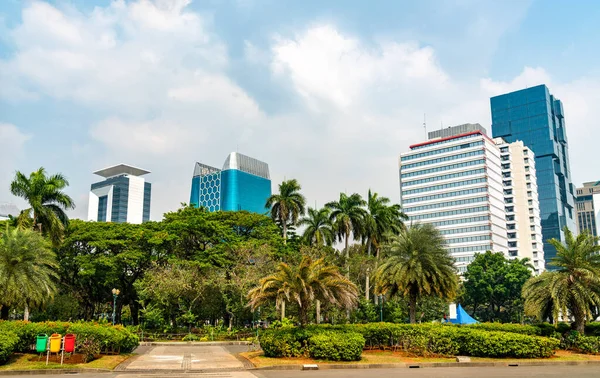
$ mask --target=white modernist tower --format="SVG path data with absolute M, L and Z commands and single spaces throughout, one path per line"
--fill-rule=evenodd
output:
M 89 196 L 88 217 L 89 221 L 111 222 L 140 224 L 149 220 L 150 213 L 151 193 L 151 184 L 145 181 L 141 176 L 150 173 L 149 171 L 124 164 L 115 165 L 95 172 L 94 173 L 105 178 L 103 181 L 92 184 Z
M 523 142 L 518 140 L 512 143 L 508 143 L 502 138 L 493 138 L 500 149 L 503 186 L 507 226 L 508 252 L 510 258 L 529 258 L 535 269 L 535 273 L 539 274 L 545 270 L 545 266 L 541 225 L 540 208 L 538 196 L 537 180 L 534 153 Z
M 439 229 L 446 239 L 448 250 L 455 259 L 459 272 L 465 272 L 467 266 L 474 258 L 474 254 L 489 250 L 507 254 L 508 248 L 505 211 L 500 160 L 500 150 L 479 124 L 465 124 L 429 133 L 429 141 L 410 146 L 410 152 L 401 154 L 399 163 L 400 175 L 401 203 L 404 211 L 409 217 L 409 222 L 431 223 Z

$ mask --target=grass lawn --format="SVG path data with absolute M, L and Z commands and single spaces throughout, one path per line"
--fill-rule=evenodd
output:
M 84 368 L 103 369 L 107 369 L 111 370 L 129 358 L 132 354 L 110 355 L 103 355 L 91 362 L 87 363 L 65 363 L 60 366 L 60 356 L 58 359 L 54 356 L 46 366 L 46 357 L 45 353 L 38 361 L 38 355 L 34 354 L 13 354 L 7 363 L 0 366 L 0 370 L 28 370 L 51 369 L 79 369 Z M 65 362 L 69 362 L 66 358 L 65 356 Z
M 325 364 L 381 364 L 404 363 L 449 363 L 453 363 L 457 360 L 453 357 L 416 357 L 400 351 L 396 352 L 388 351 L 371 350 L 363 352 L 361 360 L 351 362 L 314 360 L 310 358 L 272 358 L 263 356 L 263 352 L 249 352 L 241 353 L 241 355 L 249 360 L 257 367 L 265 367 L 279 365 Z M 543 360 L 544 361 L 575 361 L 596 360 L 600 361 L 600 356 L 580 354 L 559 350 L 554 356 L 547 359 L 500 359 L 471 357 L 472 362 L 527 362 Z

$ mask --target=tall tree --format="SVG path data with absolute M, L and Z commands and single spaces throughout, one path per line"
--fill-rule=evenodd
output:
M 305 214 L 305 205 L 306 201 L 304 196 L 300 193 L 301 187 L 296 179 L 290 179 L 292 180 L 283 181 L 279 186 L 279 193 L 271 195 L 267 200 L 265 206 L 266 208 L 270 209 L 272 220 L 281 224 L 283 237 L 285 244 L 287 241 L 288 224 L 296 224 L 300 216 Z
M 58 277 L 56 270 L 58 266 L 54 254 L 49 247 L 46 240 L 40 235 L 30 230 L 23 230 L 16 228 L 11 230 L 7 227 L 0 237 L 0 293 L 1 291 L 0 302 L 2 306 L 2 318 L 7 320 L 9 308 L 17 306 L 24 308 L 25 312 L 24 319 L 28 320 L 29 308 L 43 304 L 54 295 L 56 288 L 55 281 Z
M 403 221 L 407 216 L 400 210 L 400 206 L 396 204 L 390 206 L 390 200 L 385 197 L 380 197 L 377 193 L 373 193 L 369 188 L 366 204 L 366 212 L 364 216 L 362 237 L 365 239 L 368 256 L 371 256 L 372 250 L 375 249 L 378 258 L 381 244 L 387 233 L 398 234 L 404 227 Z M 365 288 L 365 298 L 369 301 L 370 290 L 369 273 L 367 273 Z
M 249 305 L 253 310 L 264 304 L 275 300 L 278 306 L 287 301 L 295 302 L 298 306 L 301 325 L 308 325 L 308 312 L 314 301 L 318 300 L 348 309 L 355 307 L 358 299 L 358 290 L 355 284 L 341 274 L 337 267 L 325 263 L 324 259 L 313 260 L 306 255 L 300 264 L 291 266 L 285 263 L 280 263 L 275 273 L 260 280 L 260 284 L 248 293 Z
M 340 197 L 338 201 L 329 202 L 325 206 L 331 210 L 330 214 L 330 218 L 334 226 L 335 231 L 340 241 L 344 240 L 344 254 L 346 262 L 346 267 L 348 270 L 348 263 L 349 253 L 348 249 L 350 236 L 353 235 L 356 240 L 360 237 L 364 219 L 366 212 L 363 207 L 366 203 L 359 194 L 355 193 L 349 196 L 344 193 L 340 193 Z
M 328 246 L 332 245 L 335 238 L 332 224 L 329 218 L 330 209 L 324 208 L 318 210 L 309 207 L 307 210 L 307 216 L 302 218 L 297 224 L 301 226 L 306 226 L 303 234 L 303 238 L 306 243 L 311 246 L 321 246 L 325 245 Z
M 555 322 L 559 320 L 559 316 L 574 318 L 574 329 L 583 334 L 586 321 L 591 317 L 590 307 L 600 306 L 600 245 L 598 245 L 599 238 L 584 232 L 575 237 L 566 226 L 564 230 L 565 244 L 556 239 L 549 240 L 556 250 L 556 256 L 547 264 L 557 269 L 552 271 L 548 271 L 527 281 L 523 289 L 523 294 L 525 301 L 525 310 L 527 314 L 536 316 L 542 320 L 549 313 Z
M 64 230 L 68 223 L 68 217 L 65 211 L 69 209 L 74 209 L 75 205 L 71 197 L 64 193 L 64 190 L 69 184 L 66 178 L 61 173 L 48 176 L 43 167 L 31 173 L 28 177 L 21 172 L 17 171 L 14 179 L 11 184 L 10 190 L 13 195 L 24 198 L 28 202 L 30 207 L 22 212 L 20 217 L 32 217 L 33 221 L 33 227 L 50 236 L 53 243 L 58 244 L 63 236 Z
M 528 259 L 507 259 L 502 252 L 495 253 L 489 251 L 475 255 L 475 260 L 469 264 L 464 275 L 464 279 L 461 302 L 463 306 L 472 308 L 472 316 L 480 320 L 488 322 L 493 321 L 501 321 L 505 322 L 520 321 L 523 310 L 523 301 L 520 293 L 526 281 L 531 277 L 533 268 L 530 264 Z
M 391 242 L 383 247 L 388 257 L 377 270 L 375 277 L 376 281 L 376 293 L 394 295 L 399 294 L 408 299 L 410 323 L 416 323 L 416 309 L 418 301 L 425 296 L 430 296 L 450 299 L 457 293 L 458 279 L 454 265 L 454 261 L 445 248 L 445 240 L 438 230 L 432 225 L 415 223 L 393 238 Z

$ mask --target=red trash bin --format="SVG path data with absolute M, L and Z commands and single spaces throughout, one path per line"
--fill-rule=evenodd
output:
M 64 352 L 69 353 L 73 353 L 75 349 L 75 344 L 76 336 L 73 334 L 66 334 L 64 337 Z

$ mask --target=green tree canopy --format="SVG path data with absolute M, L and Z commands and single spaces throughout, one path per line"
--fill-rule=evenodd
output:
M 32 223 L 34 228 L 40 227 L 40 229 L 45 235 L 49 235 L 54 244 L 60 243 L 64 230 L 68 223 L 68 217 L 64 210 L 74 209 L 75 205 L 71 197 L 64 193 L 63 191 L 69 184 L 66 178 L 61 174 L 47 175 L 43 167 L 31 173 L 28 177 L 17 170 L 15 177 L 10 186 L 11 193 L 26 200 L 29 204 L 30 208 L 23 210 L 20 217 L 32 217 L 33 221 Z M 18 224 L 28 224 L 25 220 L 21 219 Z
M 583 334 L 586 321 L 591 317 L 591 306 L 600 306 L 600 251 L 599 238 L 584 232 L 575 237 L 569 229 L 564 228 L 565 244 L 554 238 L 549 241 L 557 251 L 556 256 L 548 264 L 557 269 L 545 272 L 538 276 L 532 278 L 523 286 L 523 294 L 525 301 L 525 310 L 527 314 L 543 319 L 549 316 L 557 323 L 560 316 L 574 318 L 574 328 Z
M 366 212 L 363 207 L 366 203 L 359 194 L 355 193 L 349 196 L 344 193 L 340 193 L 339 200 L 327 203 L 325 207 L 330 209 L 330 219 L 334 227 L 334 229 L 340 241 L 344 240 L 344 254 L 347 261 L 349 258 L 349 238 L 353 235 L 355 240 L 358 240 L 362 234 L 363 224 Z
M 358 290 L 355 284 L 341 274 L 337 267 L 325 263 L 324 259 L 313 260 L 306 255 L 298 265 L 289 265 L 285 263 L 279 263 L 275 273 L 261 279 L 259 285 L 248 292 L 249 306 L 254 310 L 259 306 L 274 300 L 279 306 L 284 301 L 290 301 L 296 303 L 299 309 L 300 321 L 302 325 L 308 324 L 308 312 L 314 302 L 318 300 L 343 308 L 351 309 L 356 306 L 358 298 Z
M 406 298 L 409 303 L 409 315 L 411 324 L 416 322 L 416 310 L 418 301 L 425 296 L 436 296 L 444 299 L 451 298 L 457 293 L 458 279 L 454 265 L 454 261 L 445 248 L 445 240 L 438 230 L 432 225 L 415 223 L 395 237 L 384 248 L 386 259 L 378 269 L 375 276 L 376 282 L 376 292 L 392 296 L 398 294 Z
M 495 253 L 488 251 L 487 252 L 475 255 L 475 259 L 471 262 L 463 276 L 465 280 L 460 301 L 463 306 L 472 309 L 472 315 L 479 320 L 486 322 L 500 321 L 504 322 L 519 321 L 523 310 L 523 301 L 521 295 L 523 285 L 532 276 L 531 269 L 528 259 L 507 259 L 502 252 Z
M 279 223 L 282 228 L 284 243 L 287 243 L 287 231 L 290 224 L 295 225 L 298 221 L 299 217 L 305 213 L 305 207 L 306 201 L 304 196 L 300 193 L 301 187 L 296 179 L 290 179 L 292 180 L 283 181 L 279 186 L 279 193 L 271 195 L 266 202 L 265 207 L 270 210 L 272 219 L 276 222 Z
M 7 226 L 0 238 L 0 293 L 1 291 L 0 302 L 2 306 L 2 318 L 7 319 L 9 307 L 21 306 L 26 309 L 40 305 L 48 301 L 54 294 L 56 290 L 56 280 L 58 276 L 56 272 L 57 264 L 55 256 L 42 236 L 30 230 L 22 230 L 17 228 L 9 230 Z
M 333 244 L 335 237 L 332 224 L 329 215 L 330 212 L 328 208 L 323 208 L 318 210 L 309 207 L 307 210 L 307 216 L 301 219 L 297 225 L 306 227 L 303 233 L 303 238 L 305 243 L 311 246 L 320 246 L 324 245 L 329 246 Z

